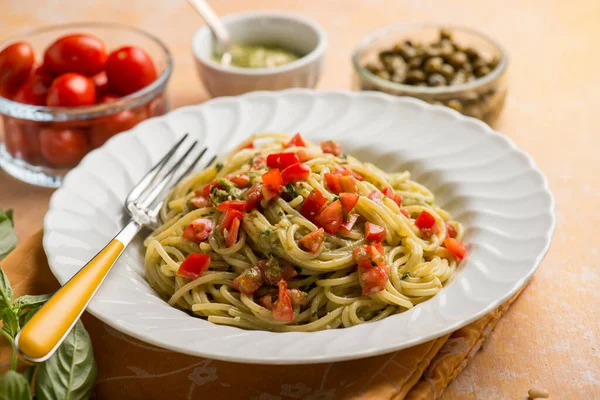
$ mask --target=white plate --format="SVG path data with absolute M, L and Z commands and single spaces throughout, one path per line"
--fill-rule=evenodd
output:
M 465 225 L 468 256 L 462 263 L 457 274 L 438 295 L 408 311 L 377 322 L 349 328 L 309 333 L 274 333 L 262 331 L 247 331 L 232 327 L 216 325 L 173 308 L 156 295 L 144 279 L 141 237 L 129 248 L 113 269 L 89 306 L 91 313 L 111 326 L 146 342 L 187 354 L 238 362 L 284 364 L 329 362 L 371 356 L 416 345 L 457 329 L 493 310 L 525 284 L 535 271 L 549 247 L 555 224 L 554 201 L 545 178 L 528 155 L 516 147 L 512 141 L 481 122 L 440 106 L 433 106 L 412 98 L 399 98 L 377 93 L 336 91 L 323 92 L 297 89 L 279 92 L 257 92 L 238 97 L 215 99 L 200 105 L 185 107 L 142 123 L 129 132 L 112 138 L 104 147 L 92 152 L 66 177 L 62 186 L 52 197 L 45 221 L 44 247 L 53 273 L 61 283 L 65 282 L 122 227 L 123 201 L 132 186 L 183 133 L 188 132 L 221 152 L 227 152 L 249 134 L 259 132 L 300 132 L 312 141 L 328 139 L 340 141 L 345 151 L 390 171 L 410 170 L 413 178 L 433 190 L 439 204 Z

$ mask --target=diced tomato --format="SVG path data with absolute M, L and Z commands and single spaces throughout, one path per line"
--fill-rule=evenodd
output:
M 267 166 L 270 168 L 284 169 L 292 165 L 300 162 L 298 155 L 295 153 L 286 152 L 288 153 L 279 153 L 269 154 L 267 157 Z
M 252 161 L 251 168 L 255 170 L 257 170 L 264 169 L 266 166 L 266 160 L 264 156 L 260 155 L 257 155 Z
M 196 253 L 194 254 L 190 254 L 181 264 L 178 269 L 178 273 L 179 275 L 189 279 L 197 279 L 201 274 L 204 271 L 209 267 L 211 260 L 209 255 Z
M 298 275 L 298 273 L 294 267 L 290 264 L 284 261 L 284 264 L 281 270 L 281 278 L 286 281 L 293 278 Z
M 386 269 L 382 267 L 374 267 L 362 273 L 361 277 L 363 289 L 362 292 L 363 296 L 368 296 L 379 292 L 385 289 L 385 286 L 388 281 L 389 276 L 389 272 L 386 272 Z
M 213 227 L 213 221 L 209 219 L 205 218 L 193 220 L 183 232 L 182 237 L 196 243 L 199 243 L 207 239 L 212 231 Z
M 324 176 L 326 184 L 329 190 L 334 193 L 339 193 L 343 190 L 342 189 L 340 181 L 340 175 L 331 173 L 325 173 Z
M 367 250 L 367 246 L 362 245 L 364 246 L 360 246 L 353 249 L 353 259 L 356 264 L 361 268 L 367 269 L 372 268 L 372 264 L 371 264 Z
M 444 241 L 444 246 L 460 260 L 461 260 L 465 257 L 466 253 L 466 249 L 464 245 L 459 241 L 453 238 L 447 237 Z
M 243 149 L 254 149 L 254 144 L 251 140 L 251 142 L 250 142 L 245 146 L 241 148 Z
M 312 159 L 312 155 L 308 151 L 304 149 L 300 149 L 296 154 L 298 155 L 299 159 L 301 162 L 305 162 L 310 160 Z
M 202 196 L 198 196 L 190 199 L 190 204 L 195 208 L 204 208 L 210 206 L 210 200 L 206 197 Z
M 410 215 L 406 209 L 402 208 L 400 211 L 406 218 L 410 218 Z
M 263 286 L 264 282 L 262 274 L 259 268 L 255 266 L 246 269 L 237 277 L 233 280 L 232 285 L 235 289 L 247 295 L 251 295 Z
M 241 218 L 234 218 L 229 228 L 224 231 L 225 233 L 226 247 L 228 248 L 232 246 L 237 242 L 239 230 L 241 222 Z
M 313 220 L 327 202 L 327 198 L 317 189 L 313 189 L 313 190 L 308 196 L 302 205 L 300 212 L 303 216 L 310 220 Z
M 354 180 L 352 177 L 348 176 L 341 176 L 340 179 L 341 191 L 349 193 L 356 193 L 357 191 L 356 185 Z
M 359 199 L 359 195 L 352 193 L 340 193 L 340 195 L 339 195 L 343 210 L 347 213 L 350 213 L 355 206 Z
M 431 214 L 426 211 L 421 211 L 415 221 L 415 225 L 416 227 L 422 230 L 427 229 L 431 229 L 435 224 L 435 219 Z
M 385 256 L 385 251 L 381 242 L 377 243 L 375 243 L 368 246 L 370 248 L 374 248 L 383 256 Z
M 269 171 L 262 175 L 262 180 L 265 186 L 274 191 L 279 192 L 279 187 L 283 185 L 283 180 L 279 169 L 276 168 Z
M 380 205 L 382 204 L 383 195 L 380 191 L 376 190 L 373 190 L 373 191 L 369 193 L 368 198 L 376 203 Z
M 247 206 L 247 202 L 243 200 L 228 200 L 221 203 L 217 206 L 217 209 L 221 211 L 225 211 L 228 209 L 234 209 L 242 211 L 246 210 Z
M 221 189 L 226 189 L 221 185 L 219 184 L 215 181 L 214 181 L 202 187 L 201 191 L 196 190 L 195 193 L 198 196 L 203 196 L 209 198 L 212 188 L 215 187 Z
M 377 244 L 359 246 L 353 250 L 353 260 L 360 268 L 369 269 L 374 266 L 378 266 L 385 265 L 385 252 L 381 243 L 375 243 Z
M 324 238 L 324 228 L 319 228 L 319 229 L 308 234 L 304 236 L 299 240 L 299 244 L 301 245 L 310 252 L 314 254 L 318 252 L 323 242 Z
M 385 228 L 378 225 L 370 222 L 366 222 L 365 227 L 365 240 L 373 242 L 382 242 L 385 238 L 386 233 Z
M 454 238 L 457 236 L 457 232 L 455 228 L 453 226 L 446 222 L 445 225 L 446 225 L 447 237 Z
M 323 227 L 326 232 L 332 234 L 336 234 L 337 230 L 343 221 L 343 216 L 341 204 L 340 200 L 336 200 L 322 210 L 315 218 L 315 222 L 318 226 Z
M 402 205 L 403 197 L 399 194 L 396 193 L 392 188 L 388 187 L 387 187 L 383 190 L 383 194 L 395 202 L 400 206 Z
M 259 298 L 259 304 L 263 307 L 269 310 L 272 310 L 273 306 L 273 296 L 270 294 L 269 294 Z
M 306 145 L 300 133 L 296 133 L 292 138 L 286 145 L 285 147 L 287 148 L 292 147 L 306 147 Z
M 262 189 L 263 185 L 259 183 L 256 183 L 249 189 L 245 192 L 244 196 L 246 200 L 247 205 L 246 210 L 248 212 L 258 207 L 258 205 L 262 197 Z
M 285 281 L 281 280 L 278 284 L 279 290 L 279 295 L 278 300 L 274 304 L 272 311 L 273 318 L 280 321 L 287 322 L 293 322 L 293 310 L 290 297 L 289 298 L 287 285 Z
M 384 255 L 384 250 L 380 242 L 376 244 L 367 246 L 367 252 L 371 261 L 371 265 L 376 264 L 374 265 L 381 266 L 386 264 L 386 263 Z
M 348 217 L 340 226 L 338 233 L 340 233 L 343 235 L 348 235 L 352 229 L 359 217 L 359 215 L 357 214 L 352 214 L 348 216 Z M 344 207 L 343 204 L 342 202 L 342 207 Z
M 274 191 L 272 188 L 265 185 L 262 188 L 262 195 L 263 197 L 267 202 L 270 201 L 278 196 L 279 192 L 278 191 Z
M 239 174 L 229 178 L 229 180 L 235 184 L 236 186 L 240 188 L 244 188 L 248 186 L 250 182 L 249 176 L 246 174 Z
M 339 156 L 341 153 L 341 146 L 339 143 L 332 141 L 325 141 L 320 143 L 321 148 L 324 153 L 334 154 L 332 155 Z
M 291 304 L 294 306 L 300 306 L 306 304 L 307 298 L 307 293 L 302 291 L 298 289 L 288 289 L 287 294 L 288 292 L 289 298 L 290 296 Z
M 243 219 L 244 213 L 237 209 L 229 208 L 221 215 L 218 228 L 222 231 L 225 229 L 230 229 L 230 228 L 235 218 Z
M 360 181 L 364 181 L 364 177 L 350 168 L 346 166 L 336 166 L 335 171 L 337 173 L 344 176 L 352 176 L 356 179 Z
M 290 166 L 286 168 L 281 172 L 283 183 L 285 185 L 292 182 L 301 181 L 306 181 L 310 174 L 311 170 L 308 164 L 302 163 L 298 163 Z

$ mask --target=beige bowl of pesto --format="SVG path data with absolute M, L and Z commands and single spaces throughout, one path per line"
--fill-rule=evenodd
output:
M 327 34 L 315 21 L 307 17 L 295 14 L 276 12 L 253 12 L 224 16 L 222 20 L 228 29 L 234 44 L 232 65 L 224 66 L 218 62 L 218 56 L 215 51 L 216 40 L 206 25 L 195 33 L 192 43 L 192 47 L 198 73 L 207 91 L 214 97 L 221 96 L 236 95 L 257 90 L 278 90 L 297 87 L 312 88 L 316 86 L 321 74 L 327 43 Z

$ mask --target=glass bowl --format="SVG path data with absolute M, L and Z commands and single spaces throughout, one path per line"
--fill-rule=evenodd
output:
M 352 60 L 355 72 L 353 84 L 355 89 L 379 91 L 394 95 L 415 97 L 431 103 L 447 105 L 468 116 L 477 118 L 489 123 L 493 122 L 503 108 L 507 91 L 507 75 L 508 57 L 501 45 L 483 34 L 467 28 L 449 25 L 418 23 L 401 23 L 382 28 L 365 37 L 360 41 L 353 54 Z M 365 67 L 365 65 L 379 61 L 379 52 L 392 49 L 396 44 L 401 44 L 408 40 L 412 42 L 431 43 L 438 40 L 442 27 L 452 32 L 454 42 L 466 48 L 472 48 L 488 59 L 497 59 L 497 65 L 491 72 L 484 76 L 465 83 L 437 87 L 417 86 L 393 82 L 378 76 Z
M 168 108 L 164 92 L 173 68 L 172 58 L 166 46 L 158 39 L 152 35 L 139 29 L 114 23 L 78 23 L 43 28 L 13 38 L 0 45 L 0 50 L 15 41 L 27 41 L 33 48 L 39 63 L 45 49 L 53 42 L 63 35 L 75 33 L 88 33 L 100 38 L 105 44 L 108 52 L 125 45 L 136 45 L 145 50 L 152 58 L 156 67 L 158 76 L 154 82 L 140 90 L 111 102 L 79 107 L 51 107 L 31 105 L 15 102 L 0 96 L 0 112 L 2 139 L 0 143 L 0 166 L 11 175 L 26 182 L 40 186 L 55 187 L 59 186 L 64 175 L 88 152 L 98 147 L 115 134 L 130 129 L 138 123 L 151 117 L 164 114 Z M 67 143 L 62 147 L 56 147 L 50 138 L 59 131 L 70 130 L 61 143 Z

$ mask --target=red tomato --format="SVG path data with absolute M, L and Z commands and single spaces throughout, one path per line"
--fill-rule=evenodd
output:
M 260 155 L 258 155 L 252 160 L 251 169 L 258 170 L 264 169 L 266 166 L 266 160 L 264 156 Z
M 354 180 L 352 177 L 348 176 L 342 176 L 341 178 L 340 176 L 340 181 L 341 191 L 349 193 L 356 193 L 357 191 L 356 185 Z
M 308 161 L 312 159 L 312 156 L 308 151 L 304 149 L 300 149 L 296 154 L 297 154 L 300 161 L 300 162 L 304 162 Z
M 331 192 L 335 193 L 339 193 L 343 190 L 342 189 L 340 181 L 341 176 L 336 174 L 330 173 L 325 173 L 324 176 L 325 181 L 328 188 Z
M 436 221 L 435 219 L 431 214 L 426 211 L 421 211 L 415 221 L 415 225 L 420 229 L 422 230 L 426 229 L 430 229 L 434 226 Z
M 341 154 L 341 146 L 339 143 L 332 141 L 325 141 L 320 143 L 321 148 L 324 153 L 329 153 L 338 156 Z
M 197 209 L 202 208 L 209 207 L 210 205 L 210 200 L 207 198 L 203 196 L 198 196 L 190 199 L 189 201 L 192 206 Z
M 364 269 L 369 269 L 374 266 L 378 266 L 385 265 L 384 249 L 380 242 L 372 245 L 365 245 L 357 247 L 353 250 L 353 259 L 356 264 L 360 267 Z
M 373 267 L 361 274 L 362 286 L 363 286 L 362 295 L 364 296 L 368 296 L 379 292 L 384 290 L 385 286 L 388 281 L 389 275 L 385 268 L 381 267 Z
M 51 77 L 55 77 L 56 73 L 46 64 L 42 63 L 43 64 L 36 66 L 38 67 L 34 67 L 33 74 L 41 75 L 45 75 Z
M 382 204 L 383 194 L 377 190 L 374 190 L 369 193 L 368 198 L 376 203 L 380 205 Z
M 246 198 L 247 206 L 246 211 L 248 212 L 258 207 L 259 202 L 262 198 L 262 184 L 256 183 L 249 189 L 245 192 L 244 197 Z
M 372 266 L 367 249 L 367 246 L 359 246 L 353 249 L 353 259 L 356 264 L 361 268 L 367 269 L 372 268 Z
M 387 187 L 383 190 L 383 194 L 387 197 L 394 201 L 399 206 L 403 205 L 402 204 L 403 198 L 399 193 L 398 195 L 392 188 L 388 187 Z
M 457 232 L 455 228 L 447 222 L 445 223 L 446 229 L 447 237 L 454 238 L 457 236 Z
M 210 265 L 211 260 L 209 255 L 203 254 L 195 253 L 189 255 L 181 264 L 178 269 L 178 273 L 179 275 L 189 279 L 197 279 Z
M 360 196 L 358 194 L 352 193 L 340 193 L 339 198 L 340 196 L 340 201 L 342 205 L 342 207 L 345 213 L 350 213 L 355 206 L 358 201 Z
M 15 101 L 21 103 L 42 106 L 46 105 L 46 100 L 49 89 L 52 83 L 52 77 L 45 75 L 34 74 L 20 87 L 13 99 Z
M 141 48 L 134 46 L 125 46 L 110 53 L 106 62 L 106 72 L 110 86 L 114 90 L 119 94 L 124 96 L 135 92 L 147 86 L 157 79 L 157 74 L 156 69 L 152 60 L 148 54 Z
M 95 104 L 96 99 L 95 87 L 92 80 L 80 74 L 74 73 L 66 73 L 56 78 L 52 83 L 47 95 L 46 104 L 51 107 L 75 107 Z
M 181 236 L 184 238 L 194 242 L 199 243 L 207 239 L 212 231 L 213 227 L 213 221 L 209 219 L 205 218 L 200 218 L 202 219 L 197 219 L 191 222 L 186 228 Z
M 163 95 L 159 95 L 151 101 L 148 105 L 148 117 L 150 117 L 159 116 L 164 114 L 166 110 L 166 107 Z
M 310 220 L 312 220 L 320 211 L 327 202 L 327 198 L 317 189 L 313 189 L 313 190 L 308 196 L 302 205 L 300 212 L 303 216 Z
M 365 227 L 365 240 L 373 242 L 382 242 L 385 238 L 386 233 L 385 228 L 378 225 L 370 222 L 366 222 Z
M 283 185 L 293 182 L 300 181 L 306 181 L 310 174 L 311 170 L 308 164 L 302 163 L 298 163 L 290 166 L 284 169 L 281 174 L 282 174 Z
M 239 218 L 234 218 L 229 228 L 224 231 L 224 234 L 226 242 L 226 247 L 228 248 L 232 246 L 237 242 L 239 230 L 241 222 L 241 218 L 237 217 Z
M 292 138 L 286 145 L 285 147 L 287 148 L 292 147 L 306 147 L 306 145 L 300 133 L 296 133 Z
M 254 149 L 254 144 L 252 141 L 250 142 L 246 145 L 241 149 Z
M 346 166 L 336 166 L 335 171 L 337 173 L 344 176 L 352 176 L 356 179 L 360 181 L 364 181 L 364 177 L 350 168 Z
M 453 238 L 447 237 L 444 241 L 444 246 L 460 260 L 461 260 L 465 257 L 466 253 L 466 249 L 464 245 L 459 241 Z
M 110 94 L 105 94 L 98 99 L 98 103 L 103 103 L 101 104 L 107 103 L 118 100 L 119 98 L 120 97 Z
M 289 298 L 288 292 L 287 285 L 285 281 L 281 280 L 278 284 L 279 290 L 279 295 L 278 299 L 274 304 L 272 311 L 273 319 L 286 322 L 292 322 L 294 317 L 293 314 L 293 310 L 290 297 Z
M 281 271 L 281 278 L 286 281 L 298 275 L 298 273 L 292 265 L 286 262 L 285 261 Z
M 20 86 L 25 83 L 33 69 L 35 61 L 35 57 L 33 49 L 28 43 L 22 42 L 16 42 L 3 49 L 0 53 L 0 96 L 7 98 L 12 98 Z
M 101 119 L 90 128 L 90 142 L 93 149 L 101 146 L 109 139 L 116 134 L 133 128 L 138 122 L 134 114 L 131 110 L 124 110 L 118 113 Z M 104 96 L 105 99 L 110 96 Z
M 298 306 L 305 305 L 307 300 L 307 293 L 299 290 L 300 289 L 289 289 L 287 292 L 290 298 L 292 306 Z
M 329 205 L 320 212 L 315 218 L 315 223 L 319 226 L 323 227 L 326 232 L 331 234 L 335 234 L 343 221 L 343 217 L 341 203 L 338 199 Z
M 244 215 L 243 212 L 240 211 L 232 208 L 228 208 L 221 216 L 219 223 L 219 227 L 218 228 L 222 231 L 225 229 L 231 229 L 231 226 L 233 222 L 236 218 L 242 219 Z
M 267 167 L 272 168 L 284 169 L 292 165 L 300 162 L 297 153 L 275 153 L 267 155 Z
M 246 187 L 249 185 L 250 181 L 249 176 L 246 174 L 239 174 L 237 175 L 229 178 L 230 181 L 234 183 L 237 187 L 242 188 Z
M 299 244 L 301 245 L 310 252 L 314 254 L 318 252 L 323 242 L 324 238 L 324 228 L 319 228 L 319 229 L 308 234 L 304 236 L 299 240 Z
M 247 202 L 242 200 L 228 200 L 221 203 L 217 206 L 217 209 L 221 211 L 225 211 L 229 209 L 234 209 L 242 211 L 246 210 L 247 206 Z
M 384 250 L 380 242 L 375 244 L 367 246 L 367 250 L 369 257 L 371 261 L 371 265 L 375 265 L 380 266 L 385 265 L 386 261 L 385 260 L 384 254 Z
M 109 87 L 107 78 L 106 73 L 103 71 L 91 77 L 95 86 L 96 98 L 100 104 L 107 101 L 103 98 L 109 93 Z M 115 98 L 116 100 L 117 96 L 110 96 Z
M 276 197 L 279 192 L 279 187 L 283 185 L 283 180 L 279 169 L 273 169 L 262 175 L 262 180 L 265 187 L 271 194 L 275 194 Z M 272 199 L 275 196 L 270 196 L 269 194 L 265 194 L 265 192 L 263 189 L 263 196 L 268 200 Z
M 214 181 L 204 186 L 201 191 L 195 191 L 196 196 L 197 195 L 201 195 L 208 198 L 209 197 L 213 187 L 216 187 L 220 189 L 224 189 L 225 188 L 218 184 Z
M 40 136 L 41 152 L 44 158 L 52 165 L 56 167 L 69 167 L 77 164 L 89 150 L 88 140 L 84 131 L 76 129 L 65 129 L 45 128 L 40 131 Z
M 85 34 L 71 34 L 60 38 L 50 45 L 46 50 L 44 56 L 44 64 L 57 74 L 62 74 L 70 72 L 82 74 L 90 77 L 100 72 L 104 69 L 107 58 L 105 47 L 101 40 L 91 35 Z
M 22 159 L 31 163 L 35 163 L 40 157 L 40 145 L 37 124 L 27 121 L 22 121 L 4 116 L 4 143 L 8 152 L 14 157 Z
M 400 210 L 401 214 L 403 214 L 406 218 L 410 218 L 410 215 L 406 209 L 403 208 Z
M 348 217 L 340 226 L 338 233 L 345 235 L 349 234 L 359 217 L 357 214 L 353 214 L 348 216 Z M 344 207 L 343 204 L 342 202 L 342 207 Z
M 264 282 L 261 270 L 257 266 L 245 269 L 240 275 L 233 280 L 232 285 L 235 289 L 247 295 L 251 295 L 263 286 Z
M 272 310 L 273 306 L 273 296 L 270 294 L 269 294 L 259 298 L 259 304 L 263 307 L 269 310 Z

